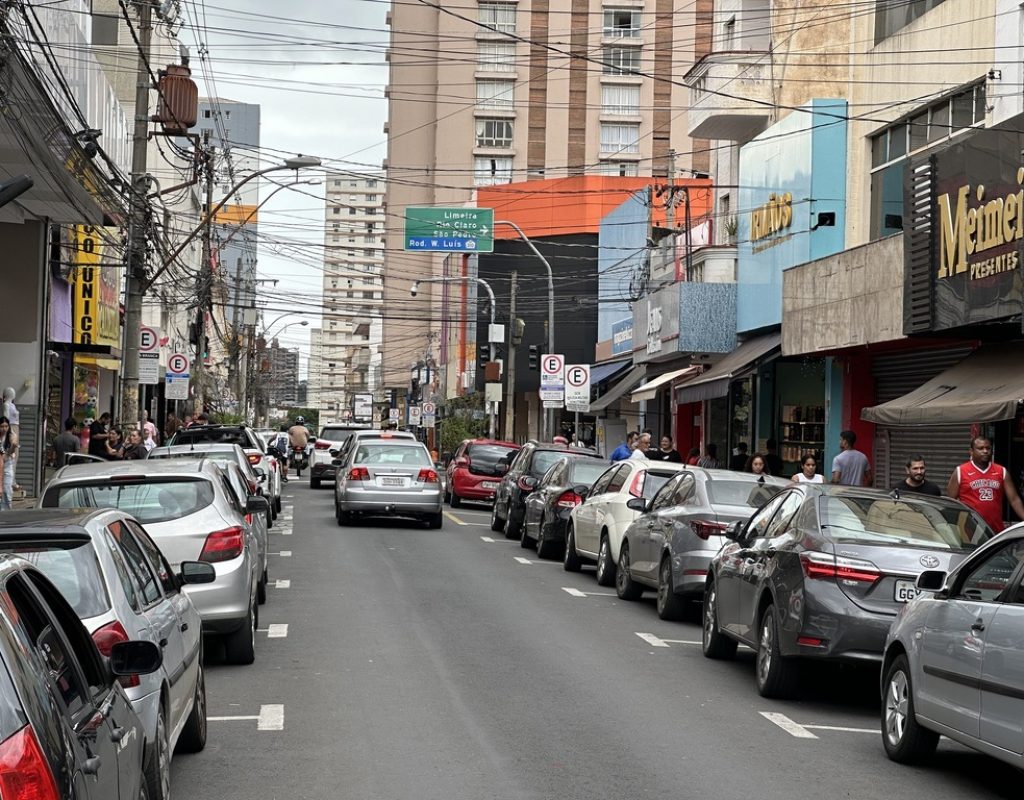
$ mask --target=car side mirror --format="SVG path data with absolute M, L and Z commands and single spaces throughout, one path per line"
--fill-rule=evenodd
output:
M 186 584 L 203 584 L 215 582 L 216 577 L 216 572 L 214 566 L 208 562 L 190 561 L 182 561 L 179 576 L 181 583 Z
M 268 476 L 266 473 L 260 472 L 258 475 L 258 482 L 263 483 L 267 481 Z
M 530 476 L 523 476 L 521 479 L 523 485 L 531 489 L 536 488 L 539 482 L 537 478 Z
M 334 458 L 338 457 L 340 453 L 340 450 L 336 448 L 333 448 L 329 450 L 329 454 Z
M 265 514 L 270 508 L 269 502 L 264 496 L 254 495 L 248 497 L 246 501 L 245 510 L 247 514 Z
M 109 660 L 111 674 L 115 676 L 126 677 L 149 674 L 155 672 L 162 666 L 162 650 L 154 642 L 139 640 L 123 641 L 112 645 Z
M 741 521 L 737 521 L 729 524 L 726 528 L 723 535 L 727 540 L 734 541 L 738 541 L 741 537 L 744 529 L 745 523 Z
M 331 462 L 332 466 L 338 467 L 342 465 L 342 460 L 338 458 L 334 458 Z
M 643 498 L 631 498 L 626 504 L 627 508 L 638 512 L 642 514 L 647 510 L 647 501 Z
M 575 494 L 581 498 L 581 500 L 585 499 L 589 493 L 590 487 L 586 485 L 575 485 L 572 490 Z
M 915 582 L 916 587 L 920 590 L 935 593 L 939 592 L 946 588 L 947 572 L 939 570 L 926 570 L 919 574 Z

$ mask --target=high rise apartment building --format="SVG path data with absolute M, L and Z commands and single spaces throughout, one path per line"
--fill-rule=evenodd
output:
M 323 420 L 334 421 L 348 418 L 351 413 L 354 393 L 376 390 L 371 364 L 379 359 L 383 310 L 383 273 L 386 217 L 384 207 L 385 182 L 382 173 L 336 173 L 326 175 L 325 246 L 323 289 L 323 318 L 317 347 L 311 354 L 311 396 L 315 397 Z
M 475 186 L 582 175 L 665 176 L 675 151 L 674 168 L 680 172 L 708 169 L 707 142 L 690 139 L 687 120 L 688 90 L 681 79 L 710 46 L 712 0 L 479 0 L 450 7 L 395 2 L 390 13 L 388 153 L 388 235 L 385 298 L 388 308 L 402 308 L 412 280 L 440 275 L 443 256 L 403 253 L 403 215 L 407 206 L 459 206 L 471 201 Z M 404 319 L 397 325 L 388 318 L 384 332 L 383 383 L 398 388 L 408 385 L 409 365 L 430 354 L 434 322 Z M 441 289 L 435 284 L 425 290 L 433 292 L 433 320 L 439 319 Z

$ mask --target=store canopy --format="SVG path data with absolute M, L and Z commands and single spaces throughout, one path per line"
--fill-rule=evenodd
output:
M 698 375 L 701 367 L 695 366 L 688 367 L 663 374 L 651 380 L 633 392 L 631 396 L 631 403 L 653 400 L 660 389 L 676 380 L 681 380 Z
M 590 373 L 590 382 L 591 386 L 595 386 L 600 383 L 617 375 L 632 365 L 632 359 L 624 359 L 618 361 L 608 362 L 592 365 Z
M 676 401 L 681 404 L 713 399 L 726 396 L 731 381 L 744 375 L 752 369 L 757 362 L 773 351 L 781 348 L 781 333 L 775 332 L 747 340 L 702 375 L 691 380 L 677 390 Z
M 862 420 L 893 427 L 960 425 L 1008 420 L 1014 418 L 1024 397 L 1024 373 L 1017 368 L 1024 356 L 1024 342 L 983 347 L 905 396 L 879 405 L 863 409 L 861 415 Z
M 595 413 L 603 411 L 610 405 L 618 400 L 637 386 L 646 375 L 646 366 L 640 365 L 635 367 L 616 383 L 610 387 L 606 393 L 590 404 L 590 413 Z

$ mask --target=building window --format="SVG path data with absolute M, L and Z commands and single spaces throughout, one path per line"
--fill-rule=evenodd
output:
M 636 85 L 612 84 L 604 84 L 602 88 L 602 113 L 614 115 L 640 115 L 640 86 Z
M 358 210 L 353 207 L 349 207 L 348 211 L 350 216 L 351 215 L 356 215 L 357 211 Z
M 639 69 L 641 50 L 637 47 L 604 47 L 603 52 L 603 73 L 607 75 L 623 75 L 636 74 Z
M 635 162 L 621 162 L 607 161 L 601 163 L 599 167 L 599 174 L 610 176 L 625 177 L 634 177 L 638 176 L 638 164 Z
M 378 182 L 374 179 L 367 179 L 366 182 L 366 187 L 369 188 L 376 188 Z
M 332 209 L 332 213 L 336 215 L 340 214 L 341 210 L 340 207 L 335 207 Z
M 375 203 L 378 197 L 374 194 L 368 194 L 365 199 L 367 203 Z M 377 209 L 373 209 L 374 212 Z
M 477 157 L 474 161 L 474 185 L 482 186 L 509 183 L 512 179 L 512 157 Z
M 480 24 L 498 32 L 507 33 L 514 33 L 516 29 L 516 7 L 515 3 L 493 2 L 483 2 L 479 3 L 478 20 Z
M 335 179 L 333 182 L 333 186 L 336 188 L 340 188 L 342 185 L 342 181 L 339 179 Z
M 601 123 L 600 128 L 600 152 L 605 153 L 639 153 L 639 124 L 617 124 Z
M 119 44 L 118 31 L 120 19 L 118 15 L 93 12 L 92 17 L 92 44 L 96 46 L 115 46 Z M 209 117 L 208 109 L 205 116 Z
M 476 120 L 476 146 L 483 148 L 511 148 L 513 141 L 513 121 L 508 119 L 486 119 L 482 118 Z
M 875 44 L 896 33 L 940 4 L 945 0 L 913 0 L 909 3 L 904 0 L 875 0 Z
M 482 108 L 512 108 L 514 99 L 514 82 L 497 80 L 477 80 L 477 105 Z
M 631 8 L 604 8 L 604 21 L 603 36 L 608 37 L 638 37 L 640 33 L 640 21 L 641 13 L 639 9 Z
M 497 42 L 483 41 L 478 44 L 477 63 L 477 69 L 481 71 L 498 72 L 515 72 L 515 44 L 507 42 Z

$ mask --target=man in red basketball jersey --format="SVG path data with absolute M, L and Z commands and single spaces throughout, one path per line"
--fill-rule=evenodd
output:
M 976 511 L 997 534 L 1005 528 L 1003 518 L 1003 502 L 1005 498 L 1019 518 L 1024 519 L 1024 506 L 1005 468 L 991 461 L 992 444 L 988 438 L 978 436 L 972 440 L 970 448 L 970 459 L 956 468 L 951 476 L 947 486 L 947 496 L 957 499 Z

